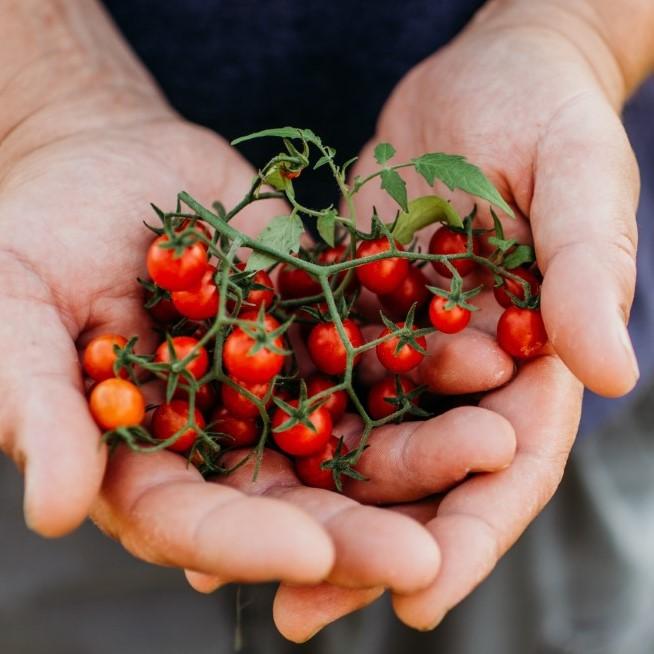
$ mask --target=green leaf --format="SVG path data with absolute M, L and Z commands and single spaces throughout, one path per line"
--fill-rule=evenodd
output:
M 511 217 L 515 217 L 513 211 L 496 189 L 479 168 L 470 163 L 462 156 L 435 152 L 437 153 L 428 153 L 412 160 L 417 172 L 422 175 L 429 184 L 433 185 L 436 179 L 440 180 L 451 190 L 460 189 L 472 195 L 486 200 L 495 206 L 501 209 Z
M 535 254 L 533 249 L 531 246 L 522 244 L 517 247 L 504 259 L 503 264 L 505 268 L 511 270 L 527 263 L 531 263 L 535 261 Z
M 395 155 L 396 151 L 392 145 L 388 143 L 380 143 L 375 147 L 374 152 L 374 156 L 376 160 L 379 165 L 383 165 Z
M 499 218 L 495 212 L 491 207 L 490 211 L 493 219 L 495 237 L 501 240 L 504 240 L 504 233 L 502 224 Z
M 304 227 L 299 216 L 293 214 L 289 216 L 275 216 L 257 237 L 255 241 L 286 254 L 298 251 L 300 246 L 300 237 L 304 231 Z M 278 261 L 272 256 L 264 253 L 254 251 L 247 261 L 246 270 L 263 270 Z
M 324 213 L 317 218 L 317 229 L 320 235 L 327 243 L 330 247 L 334 247 L 335 241 L 335 225 L 337 214 L 333 209 L 327 209 Z
M 400 213 L 393 229 L 393 236 L 402 244 L 409 244 L 417 231 L 435 222 L 442 222 L 454 227 L 462 227 L 463 223 L 459 215 L 449 202 L 434 195 L 413 199 L 408 206 L 408 211 Z
M 387 192 L 400 206 L 403 211 L 408 212 L 408 203 L 406 185 L 404 181 L 398 173 L 394 170 L 388 169 L 381 170 L 381 188 L 387 191 Z
M 239 137 L 230 142 L 232 146 L 251 140 L 259 138 L 269 137 L 290 138 L 301 139 L 317 145 L 321 144 L 320 139 L 316 136 L 314 132 L 308 129 L 303 129 L 287 126 L 287 127 L 267 129 Z

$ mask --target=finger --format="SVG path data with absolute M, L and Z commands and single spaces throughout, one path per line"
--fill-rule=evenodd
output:
M 348 589 L 324 583 L 314 587 L 297 587 L 281 584 L 276 593 L 273 606 L 273 618 L 277 628 L 284 637 L 293 642 L 302 643 L 310 639 L 319 631 L 332 622 L 371 603 L 380 597 L 384 591 L 382 587 L 363 589 Z
M 233 488 L 205 482 L 197 471 L 182 458 L 169 452 L 137 454 L 122 448 L 111 458 L 101 494 L 93 510 L 92 517 L 99 527 L 118 540 L 137 557 L 156 564 L 186 568 L 202 574 L 216 576 L 226 581 L 258 582 L 281 579 L 294 583 L 317 583 L 326 577 L 333 564 L 333 547 L 324 530 L 306 513 L 287 503 L 264 497 L 247 497 Z
M 204 594 L 210 594 L 222 586 L 228 583 L 219 576 L 202 573 L 191 570 L 185 570 L 185 576 L 190 586 L 197 591 Z
M 517 454 L 512 465 L 504 471 L 478 476 L 466 481 L 443 498 L 436 517 L 427 526 L 442 547 L 443 564 L 436 581 L 427 589 L 409 596 L 396 595 L 393 600 L 397 615 L 407 624 L 419 629 L 431 629 L 441 621 L 446 612 L 466 596 L 492 569 L 498 560 L 514 542 L 552 496 L 560 481 L 579 421 L 582 388 L 557 357 L 545 356 L 525 365 L 516 379 L 506 387 L 487 396 L 482 402 L 483 406 L 504 416 L 515 427 L 518 440 Z
M 355 469 L 366 477 L 367 481 L 344 479 L 344 489 L 347 495 L 366 503 L 409 502 L 447 489 L 461 481 L 472 472 L 487 472 L 505 469 L 513 460 L 516 442 L 513 427 L 505 418 L 484 408 L 472 407 L 459 407 L 426 421 L 404 423 L 399 425 L 386 425 L 375 430 L 370 438 L 369 444 Z
M 544 274 L 542 293 L 542 312 L 548 334 L 556 350 L 575 375 L 594 392 L 609 396 L 623 395 L 633 387 L 638 377 L 638 367 L 625 325 L 633 298 L 636 271 L 635 262 L 637 235 L 635 217 L 639 185 L 636 161 L 620 121 L 611 108 L 591 99 L 568 106 L 549 127 L 547 136 L 540 144 L 537 157 L 534 194 L 530 212 L 538 261 Z
M 253 481 L 253 464 L 245 465 L 222 481 L 246 492 L 278 498 L 299 506 L 322 524 L 334 543 L 336 557 L 327 581 L 349 587 L 370 587 L 380 585 L 408 592 L 424 587 L 432 581 L 438 571 L 439 555 L 435 542 L 423 527 L 414 520 L 403 515 L 376 508 L 363 506 L 338 493 L 303 486 L 297 481 L 287 458 L 270 450 L 265 455 L 257 480 Z
M 0 322 L 0 337 L 3 343 L 12 345 L 4 348 L 0 364 L 0 447 L 14 459 L 25 475 L 24 511 L 27 525 L 44 536 L 59 536 L 78 526 L 87 515 L 90 506 L 100 487 L 106 456 L 104 447 L 100 447 L 99 431 L 90 417 L 82 390 L 78 359 L 70 336 L 57 311 L 29 269 L 21 270 L 17 264 L 2 261 L 0 265 L 0 276 L 3 280 L 2 315 Z

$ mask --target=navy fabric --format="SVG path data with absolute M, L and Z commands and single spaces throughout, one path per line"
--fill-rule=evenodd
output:
M 287 1 L 270 2 L 209 0 L 105 0 L 106 5 L 129 42 L 158 81 L 172 103 L 186 118 L 214 129 L 229 138 L 274 125 L 295 124 L 312 128 L 344 155 L 355 154 L 373 132 L 376 118 L 391 89 L 412 66 L 442 46 L 464 27 L 483 0 L 406 0 L 401 3 L 352 0 L 347 2 Z M 654 372 L 654 344 L 650 336 L 654 322 L 654 260 L 650 255 L 654 246 L 654 80 L 649 80 L 625 110 L 625 123 L 639 158 L 643 187 L 639 217 L 641 248 L 637 297 L 630 328 L 643 374 L 643 389 Z M 588 394 L 585 399 L 582 430 L 593 429 L 634 400 L 636 393 L 615 402 Z M 255 163 L 273 154 L 268 142 L 247 143 L 242 152 Z M 308 188 L 314 202 L 323 205 L 335 199 L 326 194 L 326 186 L 317 183 Z

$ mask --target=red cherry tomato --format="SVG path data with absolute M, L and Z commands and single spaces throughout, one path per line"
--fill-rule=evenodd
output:
M 509 291 L 520 300 L 524 300 L 524 289 L 522 285 L 515 281 L 505 278 L 503 284 L 493 288 L 493 292 L 496 299 L 501 306 L 505 308 L 510 307 L 513 303 L 508 293 Z M 528 282 L 530 286 L 530 291 L 532 296 L 538 295 L 540 286 L 539 282 L 535 275 L 528 269 L 523 267 L 519 267 L 509 271 Z
M 260 415 L 257 406 L 243 394 L 224 383 L 221 387 L 221 395 L 223 403 L 226 409 L 235 416 L 242 418 L 255 418 Z M 248 384 L 243 382 L 239 382 L 240 385 L 258 398 L 263 399 L 269 389 L 270 385 L 268 382 L 252 384 Z M 272 399 L 265 406 L 270 406 Z
M 228 445 L 239 448 L 254 445 L 257 441 L 259 437 L 260 431 L 255 420 L 234 416 L 226 407 L 219 407 L 214 413 L 212 417 L 212 431 L 222 434 L 226 434 L 229 438 Z
M 391 372 L 398 374 L 403 374 L 418 366 L 425 356 L 409 344 L 403 344 L 397 352 L 397 347 L 401 339 L 397 336 L 377 345 L 376 349 L 377 357 L 384 367 Z M 415 339 L 419 346 L 426 349 L 426 340 L 424 336 L 420 336 Z M 379 334 L 379 338 L 390 334 L 390 330 L 386 328 Z M 398 327 L 403 327 L 405 323 L 398 323 Z
M 310 357 L 320 371 L 330 375 L 342 375 L 346 368 L 346 350 L 334 323 L 319 323 L 310 332 L 307 345 Z M 343 323 L 344 329 L 353 347 L 358 347 L 364 343 L 364 338 L 358 325 L 352 319 L 344 319 Z M 358 363 L 361 355 L 357 355 L 354 359 L 354 364 Z
M 82 365 L 85 372 L 89 377 L 95 381 L 101 381 L 115 377 L 113 368 L 117 358 L 114 350 L 114 346 L 124 348 L 127 343 L 127 339 L 120 335 L 112 334 L 103 334 L 92 339 L 85 348 L 82 357 Z M 121 369 L 119 376 L 123 378 L 127 378 L 127 372 Z
M 184 428 L 188 421 L 190 413 L 189 403 L 183 400 L 173 400 L 168 404 L 162 404 L 155 410 L 152 416 L 151 427 L 152 435 L 158 440 L 166 440 Z M 174 442 L 167 446 L 169 450 L 177 452 L 184 452 L 190 449 L 197 439 L 197 431 L 190 427 L 182 432 Z M 199 428 L 205 428 L 205 421 L 199 410 L 195 409 L 194 414 L 195 422 Z
M 446 309 L 445 306 L 448 302 L 447 298 L 438 295 L 434 295 L 430 303 L 429 310 L 429 315 L 430 321 L 433 327 L 444 333 L 451 334 L 462 331 L 470 322 L 471 314 L 470 310 L 459 306 L 455 306 L 450 309 Z
M 329 490 L 336 491 L 336 487 L 331 469 L 325 469 L 321 468 L 322 463 L 333 459 L 339 443 L 339 439 L 334 436 L 330 436 L 329 440 L 320 452 L 310 456 L 296 458 L 294 462 L 295 471 L 298 478 L 307 486 Z M 347 454 L 348 449 L 342 444 L 340 454 L 341 456 Z
M 392 257 L 357 266 L 355 270 L 357 277 L 362 286 L 378 294 L 388 294 L 395 290 L 402 282 L 408 273 L 409 263 L 406 259 Z M 357 257 L 364 257 L 382 253 L 390 250 L 390 243 L 385 237 L 363 242 L 358 246 L 356 253 Z M 401 251 L 405 249 L 396 242 L 397 249 Z
M 177 291 L 191 288 L 200 282 L 206 270 L 208 263 L 207 253 L 204 247 L 197 242 L 187 247 L 180 256 L 175 257 L 175 249 L 159 247 L 169 241 L 168 237 L 164 235 L 155 239 L 148 249 L 146 260 L 148 272 L 153 281 L 159 286 L 169 291 Z
M 321 265 L 329 265 L 342 262 L 350 258 L 347 255 L 348 247 L 343 243 L 328 248 L 320 252 L 315 261 Z M 349 292 L 353 292 L 357 286 L 357 278 L 353 273 L 346 289 Z M 348 271 L 343 271 L 337 274 L 337 283 L 340 284 L 346 275 Z
M 195 405 L 203 414 L 207 414 L 212 410 L 216 403 L 216 393 L 212 384 L 208 383 L 200 386 L 196 392 L 195 399 Z M 182 386 L 183 379 L 181 379 L 173 395 L 173 398 L 188 401 L 188 390 Z
M 206 239 L 210 240 L 212 239 L 212 235 L 208 225 L 200 220 L 194 220 L 187 218 L 180 223 L 179 227 L 175 229 L 175 233 L 180 233 L 190 228 L 203 235 Z M 197 241 L 207 251 L 208 245 L 203 241 Z
M 263 270 L 258 270 L 253 277 L 253 282 L 258 285 L 266 287 L 261 289 L 252 288 L 242 302 L 242 310 L 257 310 L 262 304 L 266 310 L 273 304 L 275 296 L 274 285 L 270 277 L 267 272 Z M 244 270 L 246 264 L 241 262 L 235 265 L 240 270 Z M 234 301 L 230 300 L 228 303 L 228 308 L 233 309 Z
M 215 318 L 218 311 L 219 300 L 219 296 L 214 277 L 216 273 L 216 267 L 209 265 L 199 283 L 187 290 L 172 292 L 172 299 L 175 309 L 183 316 L 192 320 L 200 321 Z
M 428 281 L 421 269 L 410 265 L 407 274 L 398 287 L 388 294 L 379 295 L 378 297 L 385 314 L 393 320 L 403 320 L 414 303 L 418 303 L 416 309 L 418 312 L 426 303 L 430 293 L 426 287 Z
M 467 248 L 467 236 L 465 233 L 458 231 L 444 225 L 434 233 L 429 244 L 429 250 L 430 254 L 452 254 L 465 253 Z M 451 262 L 461 276 L 465 276 L 471 273 L 475 267 L 475 263 L 467 259 L 451 260 Z M 440 274 L 445 277 L 451 278 L 452 274 L 444 264 L 439 262 L 432 262 L 434 269 Z M 472 247 L 474 253 L 478 255 L 479 249 L 479 241 L 477 236 L 473 236 Z
M 371 386 L 368 397 L 368 413 L 375 421 L 386 417 L 397 411 L 400 407 L 389 401 L 397 398 L 396 380 L 395 376 L 388 376 Z M 407 394 L 416 387 L 407 377 L 400 377 L 400 384 L 403 394 Z
M 308 417 L 315 430 L 301 423 L 297 423 L 291 427 L 282 431 L 274 431 L 291 417 L 284 410 L 278 407 L 274 412 L 272 420 L 273 438 L 278 447 L 288 454 L 296 456 L 307 456 L 318 452 L 325 446 L 331 434 L 333 425 L 331 413 L 325 408 L 321 406 L 314 410 Z M 294 400 L 288 403 L 294 407 L 298 407 L 298 401 Z
M 181 319 L 182 317 L 173 304 L 172 299 L 162 298 L 153 306 L 148 309 L 150 315 L 154 321 L 160 324 L 169 324 L 174 323 Z
M 241 328 L 237 326 L 229 335 L 225 341 L 223 349 L 223 362 L 228 373 L 232 378 L 253 384 L 268 382 L 283 369 L 285 356 L 264 347 L 255 352 L 251 353 L 256 341 Z M 267 314 L 264 319 L 265 329 L 269 332 L 277 328 L 279 324 L 275 318 Z M 246 312 L 240 317 L 245 320 L 256 320 L 256 315 L 251 312 Z M 283 341 L 281 337 L 274 340 L 275 347 L 283 348 Z
M 336 424 L 342 417 L 346 410 L 348 402 L 348 396 L 344 389 L 328 394 L 326 401 L 321 405 L 332 413 L 333 424 Z M 307 381 L 307 391 L 309 398 L 334 386 L 338 383 L 323 375 L 313 374 Z
M 186 366 L 186 370 L 197 379 L 201 378 L 207 371 L 209 367 L 209 359 L 207 351 L 204 347 L 200 347 L 196 355 Z M 172 337 L 173 350 L 178 361 L 184 359 L 188 356 L 198 343 L 198 340 L 192 337 L 184 336 Z M 168 343 L 165 341 L 158 346 L 153 360 L 157 363 L 170 363 L 170 357 L 168 347 Z
M 322 289 L 320 283 L 313 277 L 303 270 L 286 263 L 281 266 L 278 274 L 277 283 L 279 293 L 282 298 L 287 299 L 295 299 L 312 296 L 321 293 Z
M 90 412 L 99 427 L 105 430 L 111 430 L 123 427 L 130 427 L 139 425 L 143 419 L 145 411 L 145 402 L 141 391 L 132 383 L 123 379 L 111 378 L 100 382 L 94 386 L 90 394 L 89 401 Z
M 502 313 L 497 326 L 497 340 L 501 348 L 514 357 L 520 359 L 527 359 L 537 354 L 544 346 L 548 340 L 540 310 L 536 309 L 521 308 L 516 306 L 511 306 Z

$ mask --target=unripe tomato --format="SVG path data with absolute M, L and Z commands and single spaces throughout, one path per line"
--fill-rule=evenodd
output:
M 409 263 L 406 259 L 392 257 L 357 266 L 355 270 L 358 279 L 362 286 L 378 294 L 388 294 L 395 290 L 402 282 L 408 273 Z M 357 257 L 367 257 L 391 250 L 389 240 L 382 238 L 361 242 L 356 251 Z M 396 242 L 395 244 L 398 250 L 403 251 L 402 245 Z
M 204 414 L 208 414 L 213 408 L 216 402 L 216 393 L 212 384 L 211 383 L 207 383 L 200 386 L 197 390 L 195 396 L 195 406 Z M 173 395 L 173 398 L 188 401 L 188 390 L 182 385 L 185 380 L 181 379 Z
M 218 312 L 219 300 L 219 295 L 214 278 L 217 269 L 213 266 L 209 265 L 199 283 L 189 289 L 180 291 L 176 291 L 172 293 L 172 300 L 175 308 L 181 315 L 191 320 L 199 321 L 214 318 Z
M 399 410 L 400 407 L 388 401 L 397 398 L 396 380 L 395 376 L 388 376 L 373 385 L 370 389 L 368 396 L 368 414 L 375 420 L 379 420 L 386 417 Z M 405 395 L 415 388 L 415 384 L 406 377 L 400 377 L 400 387 Z
M 430 303 L 429 310 L 429 315 L 430 321 L 433 327 L 444 333 L 451 334 L 462 331 L 470 321 L 471 315 L 471 311 L 463 307 L 457 305 L 449 309 L 445 309 L 448 299 L 438 295 L 434 295 Z
M 537 354 L 544 346 L 548 340 L 540 310 L 536 309 L 521 308 L 516 306 L 511 306 L 502 313 L 497 326 L 497 340 L 500 347 L 513 357 L 520 359 L 528 359 Z
M 319 281 L 300 268 L 297 268 L 285 262 L 280 268 L 277 280 L 278 291 L 281 297 L 285 299 L 295 299 L 317 295 L 323 291 Z
M 325 469 L 321 468 L 321 464 L 334 458 L 340 440 L 334 436 L 330 436 L 329 440 L 322 450 L 311 456 L 295 458 L 294 466 L 297 477 L 307 486 L 329 490 L 336 491 L 336 487 L 331 469 Z M 347 454 L 348 450 L 346 446 L 342 444 L 340 454 L 341 456 Z
M 397 350 L 400 338 L 396 336 L 376 346 L 376 353 L 379 360 L 384 367 L 391 372 L 398 374 L 403 374 L 418 366 L 425 356 L 408 343 L 403 345 Z M 424 336 L 420 336 L 415 339 L 419 346 L 426 349 L 426 340 Z M 380 338 L 390 334 L 390 329 L 384 328 L 378 337 Z M 398 327 L 403 327 L 405 323 L 398 323 Z
M 131 427 L 139 425 L 143 420 L 145 412 L 145 402 L 141 391 L 132 383 L 122 379 L 112 378 L 99 382 L 92 390 L 89 399 L 89 409 L 98 426 L 104 430 L 111 430 L 123 427 Z
M 228 384 L 221 385 L 221 395 L 223 403 L 226 409 L 235 416 L 242 418 L 255 418 L 260 415 L 259 410 L 255 404 L 243 394 L 229 386 Z M 239 381 L 240 386 L 246 389 L 258 398 L 263 399 L 270 387 L 269 382 L 250 384 Z M 266 406 L 270 406 L 272 399 L 271 397 Z
M 158 440 L 167 440 L 184 428 L 189 419 L 190 411 L 189 403 L 183 400 L 173 400 L 168 404 L 162 404 L 155 410 L 152 416 L 151 427 L 152 435 Z M 165 448 L 177 452 L 184 452 L 190 449 L 197 439 L 197 431 L 190 427 L 179 435 L 177 439 Z M 205 426 L 205 421 L 197 407 L 194 412 L 195 423 L 202 430 Z
M 195 357 L 186 365 L 186 370 L 197 379 L 201 378 L 207 371 L 209 367 L 209 359 L 207 351 L 204 347 L 200 347 L 196 353 Z M 178 361 L 185 359 L 198 344 L 198 340 L 193 337 L 183 336 L 172 337 L 173 350 Z M 168 347 L 168 343 L 165 341 L 160 344 L 155 352 L 154 361 L 157 363 L 170 363 L 170 356 Z
M 467 249 L 467 235 L 460 231 L 455 230 L 447 226 L 443 226 L 434 233 L 429 244 L 429 253 L 443 255 L 465 253 Z M 451 263 L 462 277 L 471 273 L 475 267 L 475 263 L 468 259 L 460 259 L 458 260 L 452 260 Z M 451 278 L 452 274 L 444 264 L 439 262 L 432 262 L 434 269 L 440 274 L 445 277 Z M 479 251 L 479 240 L 475 234 L 472 241 L 472 250 L 476 255 Z
M 273 414 L 272 423 L 272 437 L 279 448 L 288 454 L 296 456 L 307 456 L 318 452 L 325 446 L 331 434 L 333 424 L 330 412 L 322 406 L 315 409 L 308 417 L 309 421 L 313 424 L 314 429 L 298 422 L 291 427 L 282 431 L 274 431 L 291 417 L 284 410 L 278 407 Z M 298 407 L 298 401 L 294 400 L 288 403 L 294 407 Z
M 260 432 L 259 428 L 255 420 L 251 419 L 238 417 L 234 415 L 225 407 L 220 407 L 213 412 L 212 421 L 212 431 L 227 435 L 229 438 L 228 445 L 236 448 L 247 447 L 255 444 L 259 438 Z
M 159 286 L 169 291 L 178 291 L 191 288 L 200 282 L 208 265 L 207 253 L 204 247 L 198 242 L 186 247 L 181 256 L 175 257 L 175 250 L 161 247 L 160 246 L 170 241 L 167 236 L 163 235 L 155 239 L 148 249 L 146 260 L 148 272 L 153 281 Z
M 339 390 L 328 395 L 322 406 L 329 410 L 332 415 L 333 423 L 336 424 L 342 417 L 346 410 L 348 402 L 348 394 L 343 390 Z M 311 397 L 334 386 L 338 383 L 323 375 L 318 374 L 314 374 L 306 381 L 308 397 Z
M 496 299 L 501 306 L 505 308 L 510 307 L 513 303 L 508 293 L 509 291 L 520 300 L 525 300 L 524 289 L 522 285 L 515 281 L 505 278 L 503 284 L 493 288 L 493 292 Z M 523 267 L 519 267 L 509 271 L 520 277 L 529 283 L 531 295 L 534 296 L 538 295 L 540 286 L 539 282 L 535 275 L 528 269 Z
M 310 332 L 307 345 L 310 357 L 320 371 L 330 375 L 343 375 L 346 368 L 346 350 L 335 324 L 331 323 L 318 323 Z M 342 324 L 352 346 L 356 348 L 364 343 L 363 335 L 358 325 L 352 319 L 345 319 Z M 356 365 L 360 359 L 360 355 L 356 355 L 352 364 Z
M 127 339 L 120 335 L 112 334 L 103 334 L 92 339 L 85 348 L 82 357 L 82 364 L 84 371 L 89 377 L 95 381 L 101 381 L 115 377 L 114 371 L 114 367 L 117 357 L 113 346 L 124 348 L 127 343 Z M 123 378 L 127 378 L 127 372 L 121 369 L 119 376 Z
M 407 274 L 399 286 L 389 293 L 380 295 L 378 297 L 385 314 L 393 320 L 403 320 L 414 303 L 417 303 L 416 311 L 419 311 L 425 304 L 429 296 L 429 292 L 426 286 L 428 281 L 421 269 L 410 265 Z

